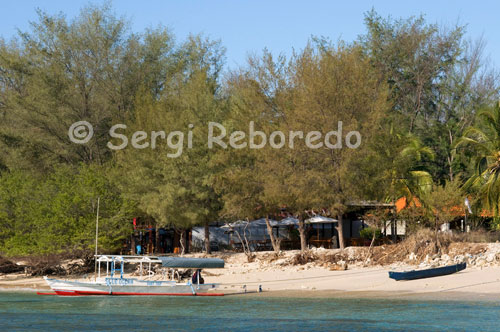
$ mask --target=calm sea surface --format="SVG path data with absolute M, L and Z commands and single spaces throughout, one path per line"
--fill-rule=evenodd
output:
M 366 331 L 500 331 L 500 301 L 479 302 L 398 300 L 378 299 L 340 299 L 280 298 L 245 296 L 234 296 L 207 298 L 199 297 L 79 297 L 38 296 L 33 294 L 0 292 L 0 331 L 163 331 Z

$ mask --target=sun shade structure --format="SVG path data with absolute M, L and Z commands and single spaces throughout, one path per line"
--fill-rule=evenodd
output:
M 316 223 L 334 223 L 339 221 L 336 219 L 326 217 L 318 215 L 306 220 L 306 221 L 304 222 L 313 224 Z
M 242 220 L 238 220 L 238 221 L 231 223 L 227 223 L 220 228 L 224 228 L 229 229 L 236 227 L 243 227 L 249 224 L 249 222 L 247 221 Z
M 258 219 L 250 222 L 256 225 L 265 226 L 267 226 L 265 219 L 266 218 L 260 218 L 262 219 Z M 278 226 L 279 224 L 279 222 L 275 220 L 271 219 L 269 219 L 269 222 L 272 227 Z
M 162 267 L 175 268 L 188 268 L 197 269 L 220 268 L 224 268 L 224 260 L 216 258 L 194 258 L 172 257 L 159 257 L 159 259 L 162 263 Z
M 295 226 L 299 225 L 299 220 L 295 218 L 291 217 L 289 217 L 282 219 L 279 223 L 279 225 L 286 226 L 291 226 L 289 225 Z

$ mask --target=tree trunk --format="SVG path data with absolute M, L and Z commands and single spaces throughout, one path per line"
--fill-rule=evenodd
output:
M 376 231 L 374 227 L 373 232 L 372 239 L 370 244 L 369 251 L 371 254 L 372 249 L 376 239 Z
M 179 240 L 181 248 L 181 256 L 185 254 L 185 247 L 184 240 L 185 236 L 184 235 L 184 230 L 180 230 L 180 240 Z
M 132 234 L 131 239 L 131 255 L 135 255 L 136 253 L 135 236 L 135 234 Z
M 271 243 L 273 247 L 275 253 L 278 254 L 280 251 L 280 239 L 275 237 L 273 231 L 273 229 L 271 225 L 268 217 L 266 215 L 265 219 L 267 230 L 268 233 L 270 237 Z
M 241 237 L 240 233 L 236 230 L 235 229 L 235 233 L 241 242 L 243 251 L 247 257 L 247 261 L 252 263 L 255 258 L 255 254 L 251 251 L 248 240 L 246 236 L 246 227 L 249 225 L 245 226 L 245 227 L 243 231 L 244 239 Z
M 160 253 L 160 234 L 158 224 L 156 224 L 155 231 L 155 248 L 154 252 L 159 253 Z
M 454 177 L 453 167 L 454 157 L 453 153 L 449 152 L 451 153 L 448 153 L 448 158 L 447 156 L 449 167 L 449 175 L 450 181 L 453 181 Z M 454 144 L 453 135 L 451 131 L 452 130 L 448 130 L 450 145 L 451 146 L 455 145 Z
M 343 230 L 343 217 L 342 213 L 339 213 L 338 216 L 338 225 L 337 229 L 339 238 L 339 245 L 341 250 L 343 250 L 345 247 L 344 237 Z
M 204 234 L 205 240 L 204 238 L 205 246 L 205 251 L 208 255 L 209 254 L 211 253 L 210 240 L 210 236 L 209 225 L 208 221 L 206 221 L 204 227 Z
M 435 252 L 436 254 L 439 253 L 441 245 L 440 247 L 440 245 L 438 233 L 438 221 L 436 217 L 435 219 Z
M 364 264 L 365 266 L 367 265 L 370 258 L 371 258 L 372 254 L 373 247 L 376 239 L 376 231 L 374 227 L 373 229 L 373 233 L 372 238 L 368 252 L 368 255 L 366 259 L 365 260 Z
M 302 216 L 299 216 L 299 231 L 301 247 L 301 252 L 305 252 L 307 250 L 307 246 L 305 230 L 305 226 L 304 221 Z

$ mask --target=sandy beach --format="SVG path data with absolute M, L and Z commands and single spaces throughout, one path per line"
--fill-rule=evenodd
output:
M 463 300 L 492 299 L 500 299 L 500 266 L 481 267 L 471 266 L 465 270 L 451 275 L 411 281 L 396 281 L 388 278 L 388 272 L 392 270 L 402 271 L 416 269 L 416 266 L 400 264 L 387 266 L 364 267 L 352 265 L 345 271 L 331 271 L 328 267 L 320 266 L 313 262 L 302 265 L 288 265 L 284 263 L 295 253 L 287 252 L 278 259 L 270 262 L 268 258 L 272 253 L 259 253 L 254 261 L 250 263 L 246 262 L 246 257 L 240 253 L 223 255 L 226 262 L 226 268 L 202 271 L 206 283 L 219 283 L 221 290 L 227 294 L 246 293 L 257 293 L 260 285 L 263 292 L 257 296 L 318 297 L 423 297 L 430 299 L 459 299 Z M 25 291 L 48 290 L 48 287 L 42 277 L 27 277 L 22 274 L 9 274 L 0 276 L 0 289 L 6 291 Z M 93 273 L 85 276 L 73 276 L 59 277 L 63 279 L 79 279 L 93 277 Z
M 232 263 L 230 259 L 225 271 L 216 271 L 213 276 L 206 276 L 207 282 L 219 282 L 224 291 L 240 291 L 246 286 L 247 291 L 257 291 L 260 284 L 263 291 L 273 293 L 277 296 L 318 296 L 323 297 L 352 296 L 356 297 L 399 296 L 412 296 L 416 295 L 440 299 L 448 298 L 471 299 L 471 293 L 483 298 L 492 298 L 500 299 L 500 267 L 492 266 L 480 268 L 470 267 L 463 271 L 452 275 L 409 281 L 396 281 L 388 277 L 388 272 L 395 270 L 399 271 L 416 269 L 418 267 L 407 265 L 371 267 L 353 267 L 343 271 L 331 271 L 327 268 L 310 263 L 299 266 L 263 266 L 257 262 L 249 263 Z
M 500 293 L 500 268 L 486 268 L 482 270 L 470 269 L 453 275 L 410 281 L 395 281 L 387 277 L 389 269 L 383 268 L 358 269 L 343 271 L 329 271 L 319 268 L 312 268 L 306 271 L 299 271 L 292 269 L 285 269 L 247 274 L 230 276 L 225 275 L 218 278 L 225 288 L 238 287 L 233 285 L 247 285 L 248 289 L 258 288 L 254 285 L 262 285 L 263 289 L 268 291 L 299 290 L 325 290 L 349 292 L 372 292 L 376 291 L 383 292 L 436 292 L 459 291 L 481 293 Z

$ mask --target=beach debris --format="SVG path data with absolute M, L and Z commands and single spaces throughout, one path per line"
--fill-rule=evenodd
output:
M 496 253 L 491 253 L 486 257 L 486 261 L 489 263 L 491 263 L 495 261 L 496 259 Z
M 348 269 L 348 264 L 344 261 L 340 261 L 338 262 L 330 265 L 329 271 L 343 271 Z
M 1 257 L 0 258 L 0 273 L 11 273 L 20 272 L 24 271 L 24 267 L 16 264 L 13 262 L 5 258 Z
M 310 262 L 314 262 L 318 260 L 320 258 L 313 251 L 309 250 L 302 252 L 300 252 L 295 255 L 288 261 L 289 265 L 304 265 Z
M 65 275 L 63 276 L 89 273 L 94 271 L 94 260 L 93 255 L 80 252 L 70 252 L 72 253 L 60 254 L 51 254 L 47 255 L 31 256 L 20 258 L 15 262 L 10 262 L 18 268 L 10 268 L 11 272 L 7 272 L 9 269 L 3 269 L 4 273 L 9 273 L 24 272 L 25 275 L 35 276 L 54 275 Z M 3 262 L 6 258 L 0 258 L 0 274 L 2 271 Z

